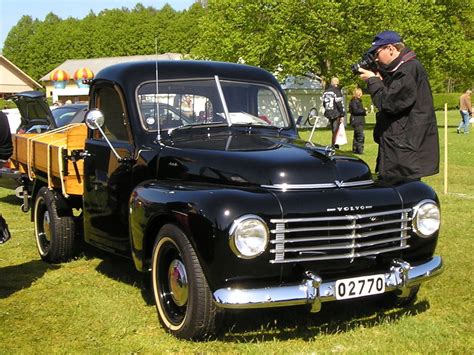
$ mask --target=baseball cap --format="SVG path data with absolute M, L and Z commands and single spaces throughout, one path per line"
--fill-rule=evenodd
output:
M 393 31 L 385 31 L 378 33 L 374 38 L 374 39 L 372 43 L 372 47 L 367 52 L 372 53 L 377 49 L 382 46 L 395 43 L 402 42 L 402 39 L 398 33 Z

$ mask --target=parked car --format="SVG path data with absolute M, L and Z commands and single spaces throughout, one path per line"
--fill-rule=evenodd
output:
M 17 130 L 21 123 L 21 115 L 18 109 L 19 108 L 11 108 L 7 109 L 3 109 L 2 112 L 7 115 L 8 120 L 10 129 L 10 131 L 12 134 L 17 132 Z
M 62 127 L 68 124 L 76 123 L 80 123 L 84 122 L 86 112 L 87 112 L 88 105 L 84 103 L 78 103 L 74 104 L 68 104 L 56 107 L 52 109 L 52 114 L 54 118 L 57 127 Z
M 7 99 L 14 101 L 18 109 L 11 109 L 6 112 L 10 123 L 12 121 L 15 128 L 11 128 L 12 133 L 42 133 L 52 129 L 62 127 L 68 124 L 84 122 L 85 115 L 89 106 L 85 103 L 68 104 L 61 106 L 50 108 L 43 93 L 38 91 L 26 91 L 11 96 Z M 21 173 L 7 164 L 0 169 L 0 177 L 17 180 L 21 179 Z
M 50 109 L 45 97 L 44 93 L 37 91 L 25 91 L 9 97 L 10 100 L 14 101 L 17 106 L 21 116 L 21 122 L 16 133 L 41 133 L 54 128 L 62 127 L 71 123 L 79 123 L 83 122 L 88 105 L 84 103 L 73 104 L 69 104 Z

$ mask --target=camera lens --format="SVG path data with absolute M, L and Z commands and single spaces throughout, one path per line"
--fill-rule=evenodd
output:
M 360 74 L 358 70 L 360 68 L 373 71 L 377 70 L 377 64 L 373 55 L 374 54 L 369 53 L 365 53 L 362 57 L 360 61 L 352 65 L 351 66 L 351 70 L 354 75 L 358 75 Z
M 360 68 L 360 64 L 358 63 L 354 64 L 352 64 L 350 68 L 353 74 L 356 75 L 360 74 L 358 70 Z

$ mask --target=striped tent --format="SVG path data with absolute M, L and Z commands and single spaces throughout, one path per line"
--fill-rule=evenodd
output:
M 74 76 L 73 76 L 76 83 L 79 88 L 87 88 L 89 85 L 84 81 L 93 79 L 94 75 L 94 74 L 89 68 L 83 67 L 79 69 L 78 69 L 74 72 Z
M 55 81 L 68 81 L 70 78 L 68 72 L 65 71 L 61 69 L 60 69 L 53 71 L 50 76 L 50 80 Z
M 85 67 L 78 69 L 74 72 L 74 80 L 92 79 L 94 77 L 94 73 L 88 68 Z
M 66 88 L 65 87 L 66 85 L 69 80 L 69 74 L 65 71 L 61 69 L 57 69 L 51 73 L 50 78 L 54 83 L 54 87 L 58 89 Z

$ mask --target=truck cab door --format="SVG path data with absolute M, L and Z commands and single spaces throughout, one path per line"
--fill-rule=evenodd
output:
M 91 97 L 91 106 L 100 109 L 105 119 L 102 129 L 112 145 L 121 158 L 117 157 L 103 136 L 98 130 L 90 131 L 85 147 L 88 155 L 84 162 L 84 191 L 83 202 L 84 234 L 86 242 L 106 250 L 119 254 L 129 254 L 130 248 L 128 214 L 128 203 L 132 187 L 131 173 L 133 166 L 134 146 L 124 98 L 119 88 L 110 84 L 101 83 L 94 86 Z

